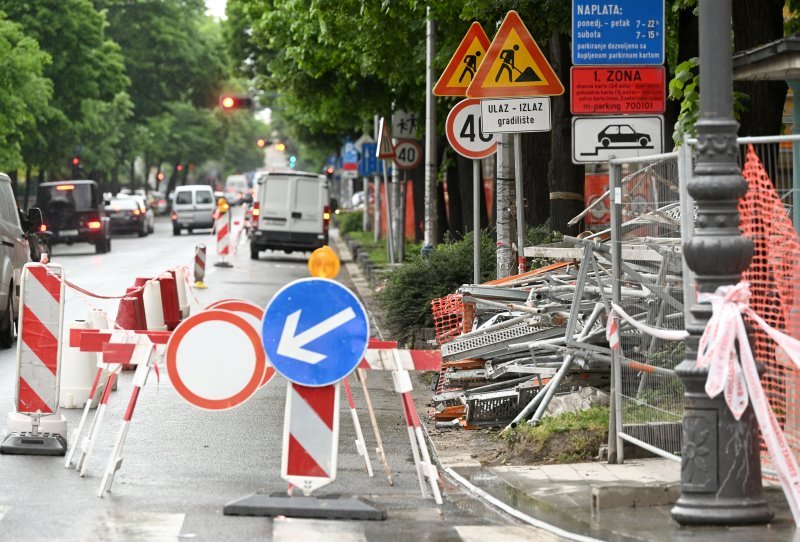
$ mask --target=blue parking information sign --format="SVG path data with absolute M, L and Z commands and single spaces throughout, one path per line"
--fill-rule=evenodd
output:
M 335 281 L 319 278 L 306 278 L 290 283 L 277 292 L 266 307 L 262 323 L 262 340 L 268 360 L 279 373 L 294 383 L 307 386 L 325 386 L 339 381 L 352 372 L 362 360 L 368 344 L 369 328 L 366 312 L 358 298 L 348 289 Z
M 664 0 L 573 0 L 572 21 L 572 52 L 574 65 L 662 65 L 665 60 L 665 30 L 664 26 L 665 6 Z

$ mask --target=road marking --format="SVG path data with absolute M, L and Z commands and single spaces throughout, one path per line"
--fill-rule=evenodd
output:
M 533 540 L 547 542 L 556 542 L 566 540 L 558 536 L 536 528 L 523 526 L 455 526 L 456 531 L 463 542 L 484 542 L 487 540 L 494 542 L 527 542 Z
M 302 310 L 298 310 L 290 314 L 286 319 L 277 350 L 278 354 L 303 362 L 314 365 L 324 360 L 328 356 L 303 348 L 304 346 L 352 320 L 357 316 L 350 306 L 341 311 L 298 334 L 295 334 Z
M 295 542 L 301 540 L 305 542 L 366 542 L 363 524 L 347 521 L 319 520 L 284 518 L 273 520 L 273 542 Z
M 177 539 L 184 521 L 185 514 L 156 513 L 148 512 L 129 512 L 127 513 L 115 513 L 99 518 L 93 533 L 94 539 L 109 542 L 121 542 L 133 540 L 140 542 L 159 542 Z
M 0 505 L 0 522 L 11 508 L 8 506 L 4 506 Z

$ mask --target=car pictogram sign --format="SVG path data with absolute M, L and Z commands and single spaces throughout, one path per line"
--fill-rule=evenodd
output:
M 473 81 L 467 89 L 467 96 L 472 98 L 533 96 L 556 96 L 564 93 L 564 87 L 517 13 L 512 10 L 507 15 L 486 53 L 486 58 L 478 69 Z
M 433 94 L 437 96 L 466 96 L 466 92 L 483 60 L 486 56 L 486 52 L 490 45 L 490 41 L 479 22 L 473 22 L 433 89 Z
M 265 355 L 258 332 L 248 320 L 228 310 L 210 309 L 192 316 L 181 322 L 170 337 L 165 354 L 167 371 L 176 392 L 185 400 L 194 406 L 208 410 L 223 410 L 237 406 L 251 397 L 263 382 L 267 368 Z

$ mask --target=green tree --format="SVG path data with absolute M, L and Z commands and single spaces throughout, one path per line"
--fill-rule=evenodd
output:
M 22 145 L 26 138 L 36 131 L 37 121 L 47 110 L 52 93 L 52 83 L 42 75 L 50 57 L 39 48 L 38 44 L 33 38 L 24 35 L 21 26 L 5 19 L 4 13 L 0 12 L 0 75 L 0 120 L 0 171 L 11 172 L 23 166 Z

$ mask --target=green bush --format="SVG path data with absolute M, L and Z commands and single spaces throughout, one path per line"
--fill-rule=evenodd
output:
M 427 258 L 421 257 L 418 252 L 408 252 L 406 262 L 402 265 L 387 271 L 385 288 L 377 296 L 385 317 L 386 326 L 392 338 L 401 341 L 408 341 L 415 328 L 432 327 L 431 301 L 455 292 L 461 285 L 473 283 L 473 234 L 469 233 L 459 241 L 446 240 Z M 488 231 L 482 231 L 480 244 L 481 260 L 481 283 L 496 278 L 496 244 Z M 561 237 L 544 226 L 526 230 L 526 243 L 539 244 L 550 242 Z M 534 261 L 536 267 L 545 262 Z
M 351 232 L 357 231 L 361 231 L 363 224 L 363 211 L 359 210 L 357 211 L 353 211 L 341 212 L 335 215 L 339 231 L 341 235 Z
M 441 243 L 429 257 L 423 257 L 416 253 L 408 253 L 406 263 L 387 272 L 385 286 L 379 294 L 378 299 L 385 317 L 386 326 L 392 337 L 401 341 L 407 341 L 415 328 L 433 326 L 430 302 L 434 299 L 450 294 L 462 285 L 472 282 L 473 268 L 473 239 L 471 232 L 460 241 Z M 482 281 L 493 279 L 496 271 L 496 246 L 488 232 L 481 232 L 481 275 Z

